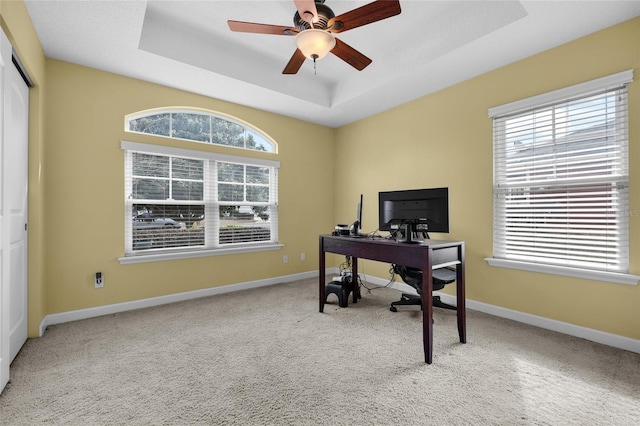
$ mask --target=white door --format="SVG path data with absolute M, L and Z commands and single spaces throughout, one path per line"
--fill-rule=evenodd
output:
M 9 309 L 10 315 L 9 323 L 10 333 L 10 360 L 12 361 L 27 339 L 28 332 L 27 255 L 27 230 L 28 162 L 28 103 L 29 89 L 13 62 L 7 68 L 8 74 L 5 87 L 4 147 L 5 155 L 5 174 L 4 178 L 9 220 L 10 289 L 9 294 L 10 305 Z
M 6 228 L 4 194 L 1 192 L 4 187 L 4 173 L 3 169 L 4 161 L 4 152 L 3 145 L 4 137 L 3 133 L 4 111 L 4 93 L 6 69 L 8 65 L 12 65 L 11 60 L 12 49 L 4 32 L 0 30 L 0 391 L 4 388 L 9 379 L 10 358 L 9 343 L 10 339 L 9 334 L 9 271 L 7 249 L 9 239 L 4 237 L 7 235 Z
M 9 380 L 9 366 L 26 340 L 28 331 L 27 298 L 27 224 L 28 154 L 28 87 L 12 61 L 12 49 L 5 34 L 0 31 L 0 196 L 0 392 Z

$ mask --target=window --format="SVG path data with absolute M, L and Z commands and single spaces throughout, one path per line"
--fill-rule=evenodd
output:
M 493 231 L 494 259 L 531 263 L 555 267 L 584 269 L 620 273 L 628 273 L 628 226 L 629 206 L 627 92 L 626 84 L 632 80 L 632 72 L 626 72 L 489 110 L 494 130 L 494 220 Z
M 129 115 L 125 118 L 125 131 L 149 134 L 177 139 L 184 139 L 198 142 L 215 144 L 266 152 L 275 152 L 276 144 L 267 136 L 248 126 L 235 121 L 231 118 L 221 117 L 203 111 L 164 109 L 162 110 L 155 110 Z
M 277 171 L 280 163 L 274 161 L 226 155 L 130 142 L 122 142 L 121 147 L 125 152 L 125 257 L 166 254 L 187 253 L 194 255 L 204 255 L 241 250 L 258 250 L 277 246 Z

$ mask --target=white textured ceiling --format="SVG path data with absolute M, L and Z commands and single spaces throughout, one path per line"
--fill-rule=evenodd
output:
M 292 0 L 171 1 L 25 0 L 26 5 L 47 57 L 58 59 L 172 87 L 332 127 L 337 127 L 388 109 L 513 62 L 640 15 L 640 1 L 454 1 L 400 0 L 402 14 L 341 33 L 335 36 L 374 60 L 364 71 L 359 72 L 332 54 L 317 62 L 317 75 L 311 61 L 306 61 L 296 75 L 283 75 L 282 71 L 295 50 L 295 37 L 231 32 L 225 21 L 234 20 L 291 26 L 296 9 Z M 338 15 L 371 2 L 350 0 L 326 0 L 325 4 Z

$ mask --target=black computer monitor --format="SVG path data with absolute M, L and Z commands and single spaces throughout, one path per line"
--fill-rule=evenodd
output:
M 429 188 L 423 189 L 379 192 L 379 230 L 384 231 L 396 231 L 402 229 L 404 237 L 403 242 L 414 243 L 413 236 L 415 232 L 432 232 L 449 233 L 449 223 L 448 188 Z
M 362 225 L 362 212 L 363 196 L 361 193 L 359 202 L 357 205 L 356 217 L 356 221 L 353 223 L 350 229 L 350 234 L 353 236 L 359 236 Z

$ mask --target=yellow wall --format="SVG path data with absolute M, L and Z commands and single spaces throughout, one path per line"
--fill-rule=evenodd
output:
M 47 312 L 53 313 L 267 278 L 317 270 L 317 235 L 331 229 L 333 222 L 333 208 L 326 200 L 331 199 L 333 191 L 332 163 L 334 131 L 331 129 L 201 96 L 55 60 L 48 60 L 47 151 L 48 176 L 45 187 L 47 234 Z M 124 132 L 124 116 L 137 111 L 166 106 L 190 106 L 228 114 L 252 124 L 274 138 L 278 145 L 278 155 L 266 155 L 281 162 L 279 173 L 279 242 L 284 245 L 283 250 L 139 264 L 120 265 L 116 259 L 124 254 L 124 152 L 119 148 L 122 140 L 156 143 L 194 149 L 194 143 Z M 226 153 L 241 154 L 248 151 L 199 144 L 195 147 Z M 93 276 L 98 270 L 105 275 L 105 288 L 96 290 L 93 285 Z M 283 254 L 289 255 L 289 263 L 283 264 Z M 305 262 L 299 261 L 302 252 L 308 257 Z
M 340 183 L 342 190 L 336 192 L 336 217 L 349 217 L 352 201 L 360 192 L 365 196 L 364 231 L 377 229 L 377 191 L 446 186 L 450 189 L 451 233 L 439 237 L 466 240 L 467 268 L 467 295 L 470 299 L 636 339 L 640 339 L 640 287 L 489 267 L 483 259 L 492 256 L 492 121 L 488 117 L 488 108 L 633 68 L 636 81 L 629 85 L 630 155 L 630 212 L 640 210 L 640 70 L 640 17 L 545 52 L 337 130 L 336 182 Z M 630 218 L 630 252 L 631 273 L 640 274 L 640 218 L 636 215 Z M 386 278 L 389 266 L 363 262 L 368 274 Z M 359 157 L 358 163 L 350 164 L 349 158 Z
M 30 158 L 30 192 L 29 335 L 37 336 L 39 323 L 48 314 L 314 270 L 317 266 L 317 235 L 331 230 L 336 222 L 347 223 L 354 219 L 355 199 L 364 193 L 364 231 L 373 231 L 377 226 L 377 191 L 385 190 L 449 186 L 452 232 L 445 237 L 467 241 L 467 296 L 472 299 L 640 340 L 640 287 L 488 267 L 483 258 L 491 255 L 492 208 L 491 203 L 492 165 L 491 126 L 487 108 L 632 68 L 640 80 L 640 18 L 618 25 L 339 129 L 331 129 L 245 107 L 59 61 L 46 60 L 22 2 L 0 1 L 0 22 L 37 86 L 31 89 Z M 123 153 L 119 147 L 121 139 L 189 147 L 189 143 L 124 133 L 124 115 L 149 108 L 180 105 L 198 107 L 234 116 L 263 130 L 279 143 L 280 173 L 280 251 L 125 265 L 117 262 L 124 249 Z M 640 81 L 629 85 L 630 127 L 631 211 L 640 211 L 640 199 L 634 190 L 640 183 Z M 640 274 L 639 217 L 631 216 L 631 273 Z M 362 262 L 367 274 L 386 278 L 389 265 Z M 97 270 L 105 274 L 105 289 L 94 290 L 91 277 Z M 304 252 L 308 261 L 299 262 L 299 253 Z M 291 258 L 287 265 L 281 261 L 285 253 Z

